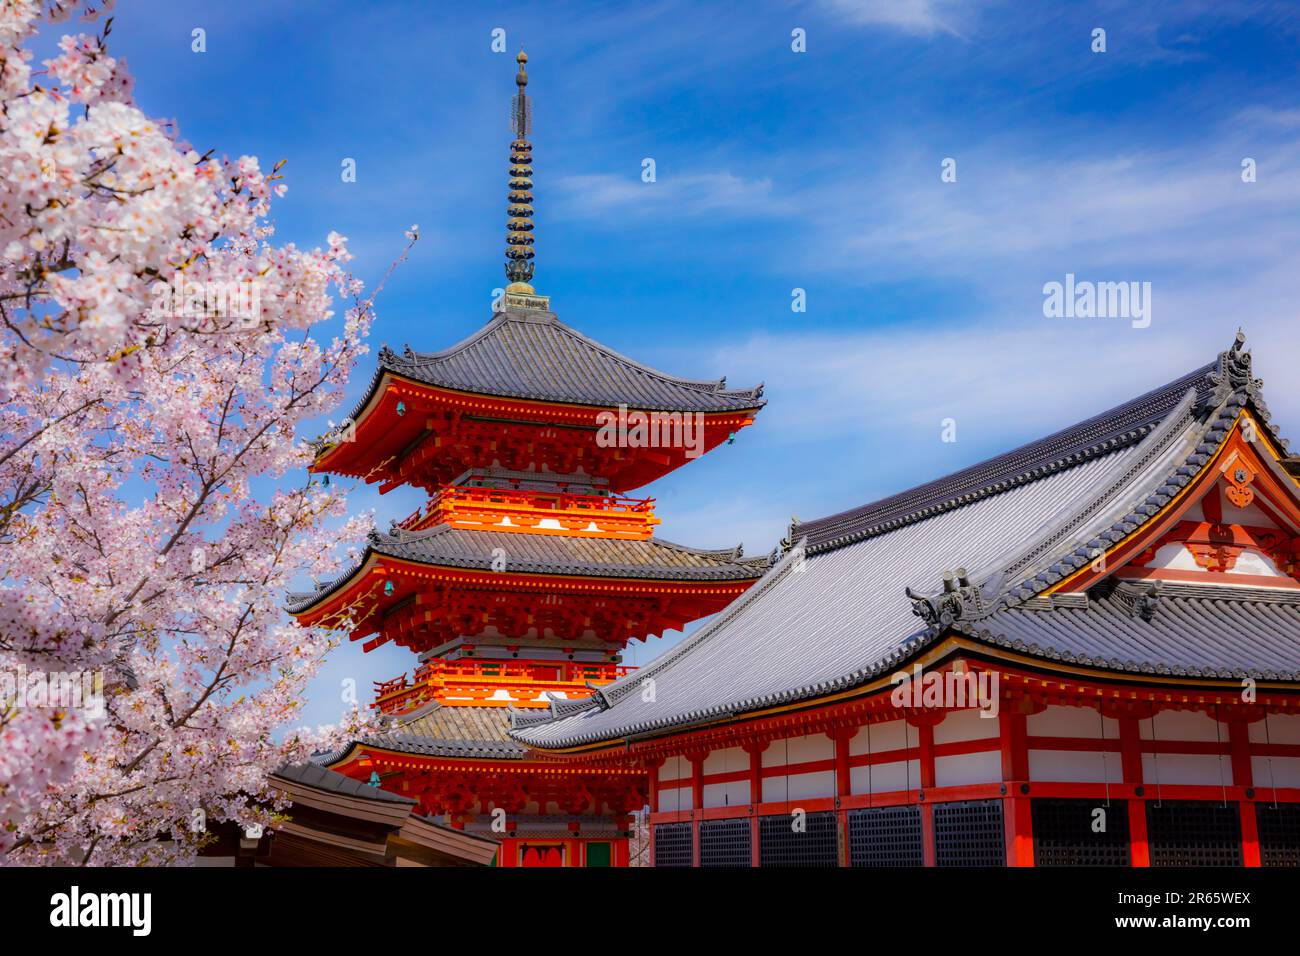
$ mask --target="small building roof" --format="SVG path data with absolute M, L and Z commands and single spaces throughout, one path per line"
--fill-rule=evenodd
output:
M 276 778 L 315 789 L 358 798 L 411 806 L 417 802 L 413 799 L 368 785 L 345 775 L 337 773 L 317 763 L 309 762 L 300 764 L 287 764 L 279 768 L 272 776 L 272 782 L 276 783 Z
M 292 801 L 287 819 L 278 824 L 266 853 L 256 853 L 256 861 L 272 865 L 423 865 L 444 866 L 489 865 L 496 853 L 499 841 L 452 828 L 417 813 L 417 800 L 374 787 L 321 766 L 318 762 L 282 765 L 270 778 L 270 784 Z M 223 846 L 212 847 L 206 855 L 222 855 Z

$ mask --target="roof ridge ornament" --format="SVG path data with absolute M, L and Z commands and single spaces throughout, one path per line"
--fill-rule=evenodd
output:
M 549 300 L 544 296 L 537 296 L 531 283 L 534 273 L 533 207 L 531 142 L 532 114 L 531 103 L 525 91 L 528 81 L 525 66 L 529 58 L 522 48 L 516 58 L 519 68 L 515 81 L 518 88 L 511 105 L 511 127 L 514 138 L 511 144 L 510 188 L 508 210 L 505 273 L 509 283 L 504 291 L 502 310 L 517 309 L 549 311 Z
M 1132 613 L 1148 623 L 1152 622 L 1160 606 L 1161 589 L 1159 579 L 1152 582 L 1149 588 L 1142 594 L 1138 596 L 1133 600 L 1130 608 Z
M 971 583 L 966 568 L 958 568 L 955 572 L 949 571 L 943 573 L 943 591 L 931 597 L 914 591 L 909 587 L 904 588 L 906 594 L 913 604 L 913 613 L 924 620 L 930 628 L 946 627 L 958 620 L 972 620 L 983 616 L 992 610 L 992 603 L 985 600 L 983 586 Z
M 1240 392 L 1252 400 L 1263 417 L 1268 420 L 1269 414 L 1262 395 L 1263 380 L 1253 377 L 1252 356 L 1244 347 L 1246 337 L 1243 329 L 1239 328 L 1231 347 L 1219 355 L 1217 367 L 1209 376 L 1214 388 L 1209 398 L 1215 407 L 1221 405 L 1233 395 Z
M 783 555 L 792 549 L 797 539 L 797 530 L 801 523 L 798 515 L 792 514 L 788 526 L 786 535 L 781 540 L 773 551 L 773 556 Z

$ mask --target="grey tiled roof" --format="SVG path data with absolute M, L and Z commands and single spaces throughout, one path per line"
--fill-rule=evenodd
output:
M 635 540 L 487 531 L 441 525 L 415 533 L 395 528 L 389 533 L 371 532 L 366 551 L 353 567 L 314 593 L 288 595 L 287 609 L 295 613 L 321 600 L 347 582 L 373 553 L 443 567 L 491 570 L 497 548 L 504 556 L 506 572 L 690 581 L 741 581 L 757 579 L 771 564 L 769 556 L 745 558 L 740 547 L 720 550 L 694 549 L 657 538 Z
M 377 787 L 373 787 L 347 776 L 328 769 L 314 762 L 302 764 L 287 764 L 279 768 L 272 776 L 326 791 L 359 798 L 412 805 L 416 803 L 415 799 L 402 796 Z
M 415 755 L 457 757 L 476 759 L 521 759 L 529 753 L 527 749 L 509 737 L 509 710 L 504 707 L 447 706 L 434 702 L 422 707 L 398 721 L 390 730 L 369 737 L 357 743 Z M 328 763 L 338 762 L 352 747 L 327 758 Z
M 407 348 L 401 355 L 386 348 L 379 353 L 379 368 L 436 386 L 487 395 L 607 407 L 623 404 L 636 409 L 668 411 L 726 412 L 759 409 L 764 403 L 761 385 L 746 389 L 727 389 L 725 380 L 699 381 L 680 378 L 652 369 L 604 346 L 559 321 L 553 313 L 502 312 L 494 316 L 482 329 L 451 348 L 439 352 L 419 353 Z
M 1199 402 L 1214 388 L 1209 376 L 1217 364 L 1211 363 L 1111 410 L 1016 449 L 944 477 L 858 508 L 798 525 L 794 534 L 807 538 L 810 551 L 837 546 L 948 510 L 1040 477 L 1140 440 L 1193 389 Z
M 892 672 L 953 626 L 995 644 L 1016 644 L 1048 660 L 1075 653 L 1130 672 L 1287 674 L 1286 658 L 1300 663 L 1300 627 L 1294 627 L 1297 602 L 1267 604 L 1272 630 L 1260 622 L 1229 638 L 1220 630 L 1227 621 L 1255 613 L 1255 604 L 1219 605 L 1205 597 L 1175 597 L 1169 617 L 1201 620 L 1181 641 L 1154 637 L 1135 645 L 1132 622 L 1103 602 L 1079 614 L 1073 643 L 1053 643 L 1031 626 L 1048 627 L 1053 619 L 1031 610 L 1042 590 L 1136 528 L 1195 476 L 1227 434 L 1227 425 L 1246 404 L 1276 439 L 1247 356 L 1233 348 L 1216 362 L 1143 397 L 1025 449 L 875 505 L 793 528 L 800 541 L 757 584 L 682 643 L 646 668 L 596 692 L 591 700 L 554 704 L 551 713 L 517 718 L 512 736 L 540 747 L 568 747 L 655 732 L 832 693 Z M 943 572 L 968 567 L 971 581 L 954 607 L 936 594 Z M 647 676 L 656 679 L 654 695 L 638 692 Z M 1236 645 L 1211 652 L 1212 642 Z
M 1001 610 L 968 625 L 958 621 L 957 628 L 984 641 L 1056 660 L 1118 671 L 1237 679 L 1248 676 L 1264 680 L 1300 681 L 1300 599 L 1277 589 L 1163 584 L 1150 621 L 1137 612 L 1138 602 L 1148 589 L 1130 583 L 1096 588 L 1082 605 L 1032 609 L 1022 605 Z

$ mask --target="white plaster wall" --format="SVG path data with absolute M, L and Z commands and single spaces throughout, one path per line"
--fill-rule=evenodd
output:
M 907 728 L 906 721 L 900 720 L 871 725 L 864 725 L 851 740 L 849 751 L 851 755 L 861 755 L 903 749 L 908 745 L 908 740 L 914 746 L 918 740 L 915 728 Z
M 763 802 L 774 802 L 835 796 L 835 775 L 832 771 L 763 778 Z
M 1100 753 L 1030 749 L 1029 754 L 1029 772 L 1031 781 L 1044 781 L 1090 783 L 1118 783 L 1122 781 L 1122 762 L 1120 753 L 1109 753 L 1104 756 Z
M 829 759 L 834 758 L 834 742 L 824 734 L 818 734 L 774 740 L 762 754 L 762 766 L 767 767 Z
M 657 779 L 661 786 L 671 785 L 675 781 L 681 780 L 690 781 L 692 774 L 692 764 L 686 758 L 679 756 L 673 756 L 665 759 L 664 763 L 658 768 Z
M 887 792 L 915 790 L 920 788 L 920 773 L 919 760 L 890 762 L 869 767 L 855 767 L 850 769 L 851 794 L 877 794 Z
M 1157 755 L 1148 753 L 1143 755 L 1143 781 L 1149 788 L 1159 784 L 1211 785 L 1232 784 L 1230 757 L 1222 756 L 1222 778 L 1220 774 L 1220 758 L 1212 755 L 1162 754 Z
M 749 803 L 749 780 L 743 780 L 717 784 L 706 784 L 703 789 L 703 808 L 742 805 Z
M 1165 710 L 1157 713 L 1154 718 L 1155 739 L 1159 741 L 1177 740 L 1200 741 L 1220 741 L 1227 743 L 1229 730 L 1226 725 L 1221 725 L 1210 715 L 1193 711 Z M 1152 739 L 1153 720 L 1149 718 L 1141 718 L 1138 723 L 1141 737 L 1145 740 Z
M 1112 718 L 1104 718 L 1095 710 L 1089 707 L 1079 707 L 1051 705 L 1039 713 L 1028 715 L 1026 719 L 1027 733 L 1031 736 L 1070 737 L 1092 739 L 1102 739 L 1117 740 L 1119 736 L 1119 722 Z
M 935 773 L 936 785 L 940 787 L 996 782 L 1001 780 L 1001 756 L 999 750 L 980 753 L 935 757 Z
M 1252 758 L 1253 785 L 1257 793 L 1257 799 L 1266 799 L 1268 792 L 1272 787 L 1287 788 L 1300 788 L 1300 758 L 1284 757 L 1274 757 L 1270 758 L 1257 756 Z
M 675 811 L 692 809 L 692 789 L 688 787 L 674 787 L 660 790 L 658 795 L 660 812 Z
M 706 776 L 714 774 L 739 771 L 745 771 L 749 769 L 749 754 L 740 747 L 712 750 L 704 760 L 703 771 Z
M 934 728 L 934 740 L 936 744 L 958 742 L 999 737 L 999 720 L 995 717 L 981 717 L 978 709 L 951 712 Z
M 1250 742 L 1265 743 L 1267 738 L 1269 742 L 1276 744 L 1300 744 L 1300 715 L 1268 715 L 1267 722 L 1260 720 L 1248 725 Z

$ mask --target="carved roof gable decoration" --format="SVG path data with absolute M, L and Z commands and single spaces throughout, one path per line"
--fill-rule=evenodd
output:
M 1235 461 L 1229 462 L 1224 474 L 1227 484 L 1225 495 L 1234 506 L 1244 509 L 1254 501 L 1255 492 L 1250 486 L 1256 476 L 1255 471 L 1250 467 L 1234 452 Z

